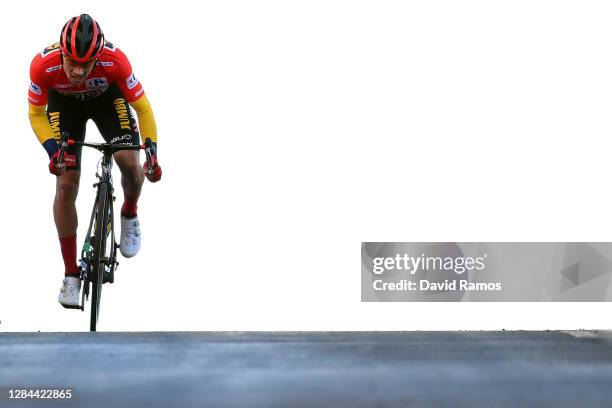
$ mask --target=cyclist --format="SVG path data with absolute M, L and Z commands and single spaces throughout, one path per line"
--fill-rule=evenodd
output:
M 107 143 L 121 143 L 140 144 L 140 133 L 152 140 L 155 153 L 157 146 L 157 133 L 155 119 L 149 102 L 140 83 L 134 75 L 129 61 L 123 52 L 105 39 L 99 24 L 86 13 L 70 19 L 62 28 L 59 42 L 47 47 L 33 58 L 30 68 L 30 85 L 28 93 L 30 122 L 37 137 L 49 156 L 49 171 L 56 176 L 56 190 L 53 211 L 65 268 L 65 274 L 58 300 L 65 307 L 75 307 L 79 305 L 79 294 L 81 286 L 80 273 L 77 263 L 76 231 L 78 222 L 75 202 L 79 188 L 81 147 L 72 145 L 67 148 L 63 164 L 58 164 L 59 141 L 64 130 L 73 140 L 84 141 L 87 120 L 92 119 Z M 148 174 L 146 162 L 143 170 L 140 166 L 138 150 L 115 152 L 113 157 L 121 172 L 121 183 L 124 194 L 124 200 L 121 210 L 121 226 L 120 249 L 123 256 L 132 257 L 139 251 L 141 240 L 140 226 L 137 215 L 137 205 L 145 175 L 152 182 L 160 181 L 162 171 L 154 153 L 152 159 L 152 174 Z M 137 112 L 138 125 L 133 115 L 130 106 Z

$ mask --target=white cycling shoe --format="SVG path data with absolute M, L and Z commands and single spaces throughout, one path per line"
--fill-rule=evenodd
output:
M 63 279 L 63 283 L 59 293 L 58 300 L 61 305 L 67 308 L 78 308 L 80 300 L 81 278 L 67 276 Z
M 125 257 L 128 258 L 135 256 L 139 251 L 141 244 L 141 235 L 138 217 L 130 218 L 126 218 L 122 216 L 121 219 L 121 226 L 120 249 L 121 254 Z

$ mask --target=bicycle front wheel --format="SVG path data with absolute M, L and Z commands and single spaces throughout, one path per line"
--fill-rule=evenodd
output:
M 90 324 L 90 331 L 96 331 L 96 328 L 99 315 L 101 294 L 103 283 L 106 259 L 105 252 L 106 250 L 107 226 L 109 222 L 109 208 L 108 185 L 105 183 L 101 183 L 98 193 L 98 198 L 94 236 L 94 245 L 91 282 L 92 282 L 92 298 Z

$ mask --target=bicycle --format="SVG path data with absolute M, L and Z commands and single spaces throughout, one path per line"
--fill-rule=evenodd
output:
M 150 137 L 146 139 L 144 145 L 134 145 L 127 143 L 90 143 L 71 140 L 66 132 L 62 132 L 58 162 L 58 166 L 62 166 L 65 152 L 68 146 L 74 145 L 94 148 L 102 152 L 103 156 L 99 163 L 100 172 L 96 171 L 97 182 L 92 185 L 97 191 L 85 240 L 81 251 L 80 268 L 80 277 L 83 282 L 83 286 L 80 305 L 69 307 L 85 311 L 85 302 L 89 300 L 90 282 L 92 295 L 90 322 L 90 331 L 96 331 L 100 308 L 100 300 L 103 283 L 114 283 L 114 273 L 119 264 L 116 258 L 118 245 L 115 240 L 113 203 L 115 199 L 112 178 L 113 153 L 124 150 L 144 150 L 150 174 L 152 170 L 151 155 L 155 153 Z

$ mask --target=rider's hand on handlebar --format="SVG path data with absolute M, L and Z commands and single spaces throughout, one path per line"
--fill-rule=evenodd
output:
M 61 176 L 65 171 L 65 163 L 59 164 L 58 165 L 59 150 L 58 150 L 51 156 L 50 161 L 48 166 L 49 168 L 50 173 L 55 175 L 57 176 Z
M 156 155 L 152 153 L 151 158 L 152 165 L 151 167 L 152 171 L 149 175 L 149 167 L 147 162 L 145 161 L 143 168 L 144 173 L 147 178 L 150 182 L 156 182 L 160 180 L 162 175 L 162 170 L 158 163 Z

